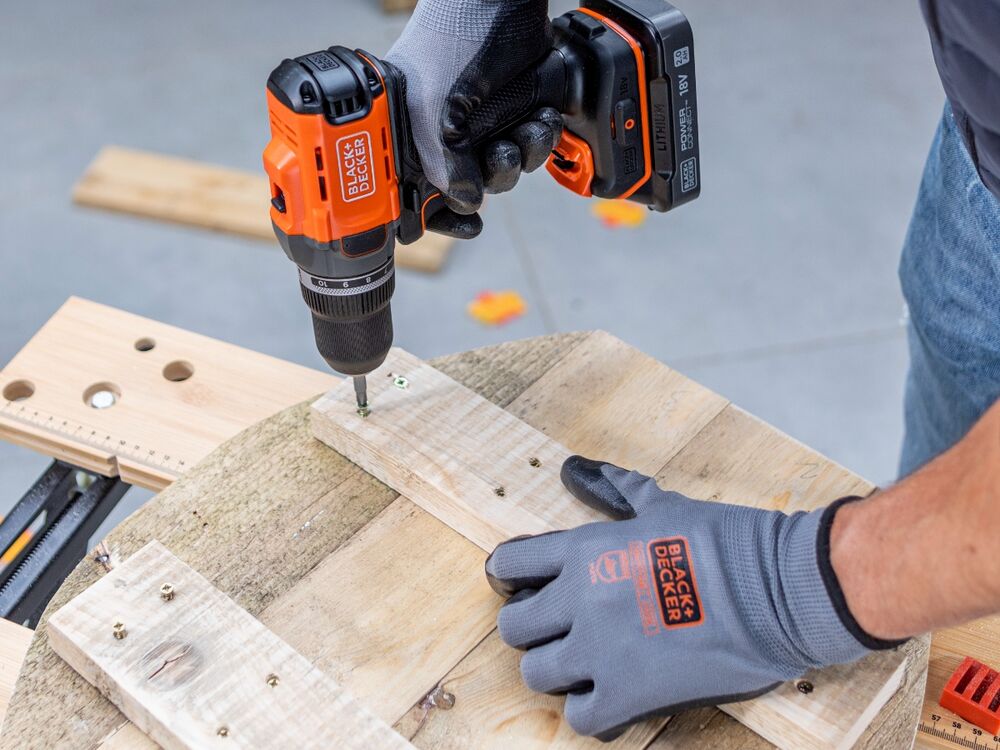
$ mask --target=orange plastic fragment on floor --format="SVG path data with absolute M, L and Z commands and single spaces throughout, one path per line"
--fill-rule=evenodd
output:
M 625 227 L 637 227 L 645 221 L 648 211 L 644 206 L 627 200 L 596 200 L 591 208 L 593 214 L 599 218 L 605 226 L 610 228 Z
M 990 668 L 970 657 L 966 657 L 953 674 L 946 685 L 939 701 L 940 705 L 993 735 L 1000 734 L 1000 682 L 997 671 Z
M 517 292 L 510 290 L 497 292 L 485 291 L 479 294 L 468 306 L 468 312 L 476 320 L 487 325 L 503 325 L 523 315 L 526 310 L 526 304 L 524 300 Z

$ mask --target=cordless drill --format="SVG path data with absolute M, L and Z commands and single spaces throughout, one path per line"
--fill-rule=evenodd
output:
M 266 89 L 272 137 L 264 152 L 264 165 L 270 179 L 272 224 L 282 249 L 298 266 L 302 295 L 311 311 L 318 351 L 334 370 L 354 377 L 359 409 L 367 413 L 365 377 L 385 360 L 393 339 L 390 303 L 395 284 L 393 254 L 396 239 L 407 245 L 421 237 L 431 216 L 445 205 L 440 193 L 424 176 L 409 128 L 403 75 L 390 64 L 367 52 L 337 46 L 283 61 L 269 76 Z M 662 213 L 699 196 L 700 180 L 693 41 L 690 25 L 682 13 L 665 0 L 583 0 L 580 7 L 552 20 L 554 46 L 548 54 L 477 108 L 469 123 L 473 145 L 497 138 L 542 106 L 554 107 L 563 115 L 565 130 L 545 166 L 557 182 L 580 195 L 632 200 Z

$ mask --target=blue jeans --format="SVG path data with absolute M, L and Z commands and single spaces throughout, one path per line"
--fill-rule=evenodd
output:
M 927 162 L 917 201 L 904 246 L 898 275 L 910 310 L 909 343 L 911 359 L 905 394 L 905 435 L 900 464 L 900 476 L 906 476 L 958 441 L 1000 395 L 1000 201 L 982 184 L 952 116 L 951 107 L 947 105 Z

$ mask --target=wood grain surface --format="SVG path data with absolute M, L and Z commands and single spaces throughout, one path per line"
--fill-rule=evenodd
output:
M 78 204 L 247 236 L 266 241 L 278 247 L 269 216 L 270 190 L 266 176 L 172 156 L 110 145 L 102 148 L 74 188 L 73 199 Z M 397 244 L 395 259 L 399 267 L 425 272 L 437 272 L 444 264 L 455 240 L 430 232 L 409 245 Z
M 334 374 L 315 370 L 76 297 L 70 298 L 0 372 L 0 437 L 107 476 L 120 476 L 126 482 L 156 490 L 162 489 L 224 442 L 247 427 L 338 382 Z M 97 390 L 116 394 L 113 406 L 94 409 L 87 396 Z
M 533 747 L 555 747 L 562 741 L 559 699 L 528 694 L 517 678 L 517 652 L 501 647 L 479 602 L 491 601 L 480 580 L 482 551 L 308 435 L 306 404 L 286 410 L 237 435 L 116 529 L 107 540 L 116 558 L 124 559 L 155 537 L 311 661 L 323 665 L 358 698 L 379 693 L 371 705 L 384 719 L 412 702 L 395 726 L 419 747 L 467 747 L 471 737 L 486 737 L 493 745 L 515 736 Z M 444 373 L 573 450 L 638 457 L 635 464 L 681 490 L 794 508 L 820 505 L 861 480 L 723 402 L 696 434 L 665 426 L 656 429 L 668 438 L 659 453 L 639 436 L 648 420 L 648 406 L 619 401 L 628 391 L 629 372 L 597 366 L 601 359 L 580 346 L 602 348 L 601 334 L 571 334 L 507 344 L 444 358 L 434 363 Z M 128 734 L 118 711 L 61 661 L 48 647 L 44 617 L 15 693 L 0 742 L 0 747 L 22 747 L 28 740 L 44 747 L 79 747 Z M 714 708 L 674 717 L 663 730 L 649 725 L 633 730 L 629 741 L 659 747 L 764 747 L 768 743 Z M 902 685 L 858 741 L 861 747 L 902 747 L 911 743 L 926 661 L 926 639 L 917 639 L 904 647 L 910 656 Z M 404 561 L 383 559 L 387 573 L 365 567 L 394 549 L 383 544 L 402 528 L 424 543 L 415 545 L 407 579 Z M 72 573 L 49 607 L 50 612 L 103 574 L 100 565 L 87 559 Z M 340 596 L 362 604 L 353 611 L 337 610 L 320 600 Z M 364 594 L 368 580 L 415 590 Z M 437 591 L 454 586 L 468 594 L 432 604 Z M 617 392 L 617 403 L 586 387 L 590 381 Z M 574 361 L 594 362 L 590 372 L 559 364 L 575 353 Z M 436 635 L 422 625 L 444 612 Z M 421 635 L 405 636 L 410 621 L 417 623 Z M 588 415 L 568 418 L 564 412 L 579 409 Z M 399 666 L 414 663 L 412 670 L 396 674 Z M 329 640 L 316 636 L 326 628 L 333 634 Z M 751 444 L 743 451 L 732 451 L 746 439 Z M 407 519 L 421 519 L 412 532 Z M 559 387 L 545 384 L 549 372 Z
M 268 748 L 334 747 L 350 750 L 405 750 L 413 747 L 339 685 L 155 540 L 55 612 L 48 620 L 49 641 L 53 649 L 154 740 L 166 748 L 194 749 L 209 747 Z M 160 594 L 164 585 L 171 587 L 169 599 Z

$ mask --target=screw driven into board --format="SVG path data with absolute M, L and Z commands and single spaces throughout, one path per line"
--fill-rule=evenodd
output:
M 799 692 L 807 695 L 813 692 L 815 686 L 810 681 L 804 680 L 800 680 L 796 683 L 796 687 Z
M 128 631 L 123 623 L 119 621 L 114 624 L 113 629 L 113 635 L 116 640 L 120 640 L 124 639 L 127 635 Z
M 217 735 L 220 737 L 225 738 L 229 736 L 229 728 L 226 726 L 221 726 L 217 731 Z
M 443 685 L 438 685 L 425 696 L 421 703 L 421 707 L 428 711 L 432 708 L 437 708 L 446 711 L 451 709 L 455 706 L 456 698 L 454 694 L 444 689 Z
M 173 585 L 169 583 L 164 583 L 160 588 L 160 597 L 163 601 L 168 602 L 173 600 L 175 595 L 175 591 Z
M 280 681 L 278 676 L 275 673 L 269 674 L 266 680 L 266 684 L 270 687 L 273 688 L 277 687 Z

